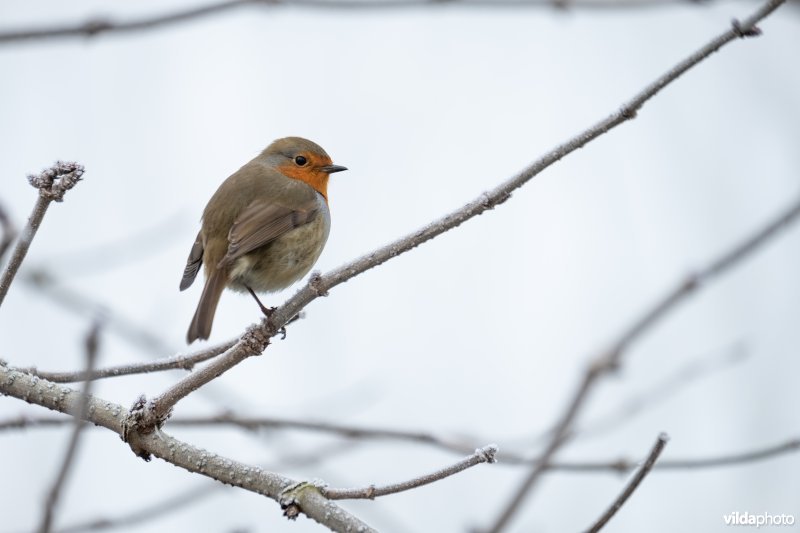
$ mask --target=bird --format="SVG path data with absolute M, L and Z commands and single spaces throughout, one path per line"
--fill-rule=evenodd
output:
M 330 212 L 328 202 L 328 183 L 330 174 L 347 170 L 345 166 L 335 165 L 324 149 L 312 141 L 299 137 L 286 137 L 274 141 L 259 154 L 226 179 L 215 192 L 204 209 L 199 232 L 189 254 L 180 284 L 181 292 L 191 286 L 201 266 L 205 265 L 205 283 L 195 312 L 187 332 L 187 343 L 209 338 L 216 309 L 224 288 L 251 294 L 264 314 L 269 316 L 274 309 L 265 307 L 255 293 L 274 292 L 287 288 L 307 274 L 320 256 L 330 232 Z

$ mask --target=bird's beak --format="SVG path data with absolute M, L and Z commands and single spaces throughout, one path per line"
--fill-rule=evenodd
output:
M 347 167 L 336 165 L 331 164 L 331 165 L 324 166 L 320 168 L 323 172 L 325 172 L 329 174 L 348 170 Z

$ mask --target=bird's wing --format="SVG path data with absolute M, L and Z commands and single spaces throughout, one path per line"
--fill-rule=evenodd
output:
M 201 233 L 199 232 L 193 245 L 190 251 L 180 284 L 180 290 L 182 291 L 191 286 L 202 264 L 204 250 Z
M 290 208 L 273 201 L 254 201 L 237 217 L 228 234 L 228 251 L 218 266 L 229 264 L 238 258 L 260 247 L 265 245 L 291 230 L 312 221 L 318 214 L 319 210 L 316 199 L 312 198 L 297 207 Z

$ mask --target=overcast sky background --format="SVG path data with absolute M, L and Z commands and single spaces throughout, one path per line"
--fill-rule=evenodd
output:
M 83 365 L 82 341 L 92 317 L 64 308 L 23 280 L 36 268 L 44 268 L 64 287 L 97 301 L 163 339 L 170 353 L 148 353 L 107 330 L 102 337 L 103 366 L 187 352 L 183 338 L 202 286 L 180 293 L 177 286 L 203 207 L 220 182 L 274 139 L 294 134 L 311 138 L 351 171 L 331 177 L 332 232 L 317 268 L 324 272 L 419 227 L 491 188 L 558 144 L 613 112 L 641 88 L 757 6 L 749 2 L 724 2 L 703 6 L 560 11 L 550 8 L 491 9 L 454 6 L 400 10 L 245 9 L 145 33 L 0 45 L 0 202 L 21 226 L 36 198 L 24 177 L 62 158 L 86 165 L 85 180 L 49 211 L 18 279 L 0 310 L 0 356 L 14 365 L 66 371 Z M 498 208 L 345 284 L 308 306 L 306 319 L 290 326 L 287 336 L 177 406 L 175 415 L 216 414 L 227 408 L 246 415 L 278 416 L 472 436 L 476 444 L 497 443 L 502 450 L 534 452 L 531 443 L 559 417 L 587 362 L 663 292 L 763 223 L 800 194 L 800 9 L 784 5 L 762 24 L 763 37 L 731 43 L 646 104 L 638 117 L 553 166 Z M 694 364 L 718 368 L 610 431 L 570 442 L 560 459 L 591 460 L 643 457 L 661 430 L 672 436 L 663 459 L 713 456 L 757 448 L 799 436 L 800 227 L 792 227 L 758 254 L 681 307 L 626 354 L 623 372 L 599 386 L 579 424 L 585 427 Z M 754 464 L 709 470 L 653 473 L 610 525 L 608 531 L 724 531 L 724 513 L 800 513 L 800 455 L 792 455 Z M 313 466 L 287 466 L 288 457 L 327 448 L 339 439 L 273 430 L 254 435 L 232 430 L 167 428 L 167 432 L 215 452 L 302 479 L 320 478 L 337 487 L 401 481 L 454 462 L 458 456 L 418 445 L 370 441 Z M 110 431 L 88 431 L 56 523 L 62 526 L 97 516 L 115 516 L 213 482 L 160 461 L 142 462 Z M 481 466 L 427 487 L 369 502 L 341 503 L 382 532 L 457 532 L 490 524 L 525 472 L 499 464 Z M 31 530 L 68 438 L 65 428 L 0 433 L 3 479 L 0 488 L 1 531 Z M 520 532 L 581 530 L 598 517 L 626 481 L 614 474 L 548 474 L 510 530 Z M 322 531 L 307 518 L 289 525 L 274 502 L 240 490 L 221 487 L 204 500 L 157 521 L 120 531 Z M 95 2 L 2 2 L 0 29 L 77 21 L 102 13 L 122 19 L 190 5 L 186 1 Z M 181 377 L 175 372 L 99 381 L 96 395 L 129 406 L 140 392 L 152 397 Z M 225 293 L 217 313 L 211 342 L 228 340 L 260 317 L 250 297 Z M 7 397 L 0 401 L 0 417 L 47 413 Z M 281 304 L 297 287 L 265 299 L 268 306 Z

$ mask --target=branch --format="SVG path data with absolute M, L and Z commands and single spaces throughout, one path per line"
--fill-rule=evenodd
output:
M 661 299 L 639 320 L 626 330 L 617 342 L 589 365 L 580 384 L 558 424 L 544 453 L 534 461 L 534 466 L 491 531 L 496 532 L 501 531 L 516 511 L 527 493 L 549 467 L 552 458 L 569 435 L 572 424 L 598 379 L 618 369 L 624 352 L 642 335 L 683 301 L 710 281 L 719 276 L 752 254 L 800 215 L 800 198 L 786 210 L 773 220 L 725 253 L 705 268 L 681 283 Z
M 47 496 L 42 520 L 38 529 L 39 533 L 47 533 L 51 531 L 55 508 L 60 497 L 61 490 L 66 481 L 75 459 L 81 433 L 84 427 L 83 420 L 87 418 L 90 399 L 90 394 L 92 383 L 92 379 L 86 379 L 74 412 L 73 429 L 62 463 L 55 480 Z M 85 344 L 86 358 L 86 375 L 91 375 L 96 362 L 98 349 L 100 326 L 99 322 L 95 322 L 87 336 Z
M 622 354 L 631 344 L 700 287 L 733 266 L 752 253 L 800 214 L 800 200 L 796 202 L 776 219 L 722 256 L 700 272 L 682 281 L 674 290 L 669 292 L 624 332 L 617 341 L 588 367 L 579 386 L 563 415 L 556 425 L 556 429 L 538 464 L 531 470 L 490 529 L 491 533 L 499 533 L 506 527 L 555 454 L 568 437 L 572 425 L 598 378 L 620 367 Z M 726 44 L 736 39 L 761 34 L 756 24 L 780 6 L 785 0 L 769 0 L 742 23 L 734 19 L 732 28 L 718 36 L 654 82 L 627 104 L 620 113 L 632 116 L 641 105 L 679 76 Z
M 1 305 L 16 274 L 24 258 L 49 206 L 52 201 L 61 202 L 67 190 L 71 189 L 81 178 L 85 169 L 79 164 L 58 161 L 50 168 L 43 171 L 37 176 L 29 175 L 28 180 L 31 185 L 39 190 L 39 196 L 5 271 L 0 279 L 0 305 Z
M 655 470 L 664 471 L 706 469 L 727 466 L 736 466 L 773 458 L 800 451 L 800 438 L 794 438 L 780 443 L 753 450 L 725 455 L 719 455 L 702 458 L 693 458 L 664 460 L 655 465 Z M 636 463 L 628 459 L 622 458 L 614 461 L 572 462 L 555 462 L 548 465 L 546 470 L 578 473 L 609 472 L 626 473 L 636 468 Z
M 432 444 L 447 451 L 461 452 L 467 445 L 458 444 L 429 433 L 388 429 L 359 428 L 321 422 L 307 422 L 284 419 L 259 419 L 233 418 L 228 415 L 217 417 L 177 417 L 168 421 L 170 426 L 198 427 L 207 426 L 231 425 L 251 430 L 259 428 L 291 428 L 334 433 L 351 438 L 385 438 Z M 773 458 L 792 453 L 800 452 L 800 436 L 760 448 L 724 455 L 716 455 L 705 457 L 664 460 L 655 465 L 655 470 L 689 470 L 741 465 Z M 611 460 L 549 462 L 546 467 L 547 472 L 582 473 L 608 472 L 624 474 L 633 470 L 638 464 L 627 457 Z M 29 429 L 64 426 L 71 422 L 71 418 L 60 416 L 41 416 L 35 417 L 21 415 L 0 421 L 0 430 Z M 499 466 L 535 465 L 541 462 L 539 457 L 532 458 L 507 452 L 498 452 Z
M 13 242 L 16 238 L 17 234 L 16 230 L 9 216 L 0 204 L 0 229 L 2 229 L 2 238 L 0 238 L 0 265 L 2 262 L 3 258 Z
M 90 38 L 109 33 L 131 33 L 150 30 L 220 14 L 247 6 L 277 7 L 281 6 L 356 11 L 452 6 L 486 8 L 541 8 L 622 9 L 656 7 L 680 4 L 698 5 L 702 0 L 224 0 L 218 2 L 158 15 L 152 15 L 128 21 L 117 21 L 103 17 L 95 17 L 82 23 L 13 30 L 0 30 L 0 44 L 64 38 Z
M 297 485 L 294 480 L 269 471 L 232 460 L 196 447 L 161 431 L 157 433 L 127 435 L 135 439 L 134 445 L 145 453 L 153 455 L 190 472 L 198 473 L 224 483 L 266 496 L 280 503 L 284 489 Z M 0 393 L 67 414 L 75 412 L 82 397 L 77 391 L 34 376 L 11 369 L 0 360 Z M 317 491 L 302 491 L 293 504 L 309 517 L 334 531 L 362 531 L 366 533 L 376 531 L 353 515 L 324 498 Z M 108 429 L 122 436 L 126 433 L 126 411 L 121 405 L 90 396 L 85 420 Z
M 351 439 L 376 439 L 415 442 L 429 444 L 441 449 L 462 454 L 474 450 L 475 446 L 463 441 L 458 442 L 455 438 L 450 438 L 423 431 L 411 431 L 382 428 L 363 427 L 320 421 L 311 421 L 271 417 L 246 417 L 238 416 L 232 413 L 224 413 L 220 415 L 209 417 L 181 417 L 169 420 L 169 426 L 216 426 L 225 425 L 238 427 L 249 430 L 254 430 L 263 428 L 284 429 L 294 429 L 332 434 Z
M 86 371 L 70 372 L 56 372 L 40 371 L 35 368 L 13 368 L 19 371 L 24 372 L 58 383 L 67 383 L 81 381 L 89 377 L 93 380 L 177 369 L 192 370 L 196 364 L 213 358 L 229 349 L 234 345 L 236 341 L 230 341 L 206 348 L 191 354 L 180 354 L 164 359 L 151 362 L 127 364 L 92 370 L 91 376 L 87 376 Z
M 219 483 L 207 483 L 171 496 L 161 497 L 156 502 L 145 505 L 116 517 L 99 517 L 79 522 L 69 526 L 59 528 L 58 533 L 76 533 L 86 531 L 96 531 L 143 524 L 160 518 L 165 515 L 175 513 L 184 507 L 192 505 L 212 495 L 217 491 L 228 487 Z M 283 467 L 307 466 L 318 463 L 330 457 L 332 453 L 342 452 L 345 448 L 340 445 L 336 447 L 317 448 L 311 451 L 292 455 L 284 455 L 275 460 L 273 464 L 279 464 Z
M 661 433 L 646 459 L 626 486 L 623 491 L 606 511 L 589 529 L 587 533 L 596 533 L 601 530 L 626 502 L 652 469 L 654 465 L 667 443 L 668 437 L 665 433 Z
M 496 445 L 491 444 L 482 448 L 476 449 L 474 453 L 455 464 L 426 475 L 403 482 L 378 487 L 371 485 L 365 488 L 343 489 L 320 488 L 321 493 L 330 500 L 353 499 L 371 499 L 412 489 L 423 486 L 456 474 L 481 463 L 495 463 L 495 456 L 498 450 Z

